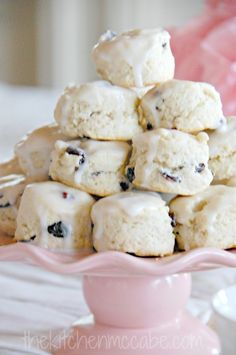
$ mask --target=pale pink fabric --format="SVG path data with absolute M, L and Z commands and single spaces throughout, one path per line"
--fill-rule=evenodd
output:
M 184 27 L 177 29 L 170 29 L 172 39 L 171 40 L 172 47 L 176 60 L 176 78 L 183 79 L 208 82 L 214 85 L 221 95 L 224 107 L 225 114 L 236 114 L 236 0 L 208 0 L 203 14 L 198 18 L 193 20 Z

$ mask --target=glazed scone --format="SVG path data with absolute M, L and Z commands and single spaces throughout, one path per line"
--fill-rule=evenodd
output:
M 60 139 L 66 140 L 66 138 L 61 132 L 59 127 L 55 124 L 51 124 L 37 129 L 25 136 L 15 147 L 15 153 L 18 160 L 21 168 L 26 177 L 32 181 L 42 181 L 48 179 L 48 175 L 50 160 L 50 154 L 53 148 L 56 141 Z
M 125 169 L 130 155 L 131 147 L 127 142 L 117 142 L 85 140 L 77 140 L 68 142 L 57 141 L 51 156 L 51 163 L 49 172 L 52 179 L 80 189 L 92 194 L 100 196 L 104 196 L 119 192 L 123 190 L 128 190 L 130 186 L 128 179 L 125 176 Z
M 236 117 L 227 117 L 227 123 L 217 130 L 209 133 L 209 150 L 210 154 L 209 163 L 209 167 L 212 171 L 215 181 L 220 180 L 228 179 L 236 175 Z
M 0 178 L 0 230 L 5 233 L 13 237 L 16 229 L 16 221 L 20 200 L 26 185 L 26 178 L 22 175 L 11 175 Z
M 24 174 L 19 164 L 18 158 L 17 157 L 13 157 L 13 158 L 7 161 L 0 163 L 0 177 L 4 177 L 10 175 Z
M 144 129 L 161 128 L 177 129 L 186 132 L 193 133 L 208 129 L 215 129 L 221 125 L 225 120 L 223 115 L 221 99 L 219 94 L 212 85 L 205 83 L 201 83 L 189 81 L 177 80 L 171 80 L 156 86 L 152 89 L 143 97 L 139 108 L 140 116 L 140 121 Z
M 142 131 L 142 129 L 138 122 L 138 118 L 137 107 L 139 103 L 139 99 L 133 90 L 123 88 L 112 85 L 105 81 L 96 81 L 77 86 L 67 87 L 58 102 L 55 111 L 55 119 L 60 126 L 63 133 L 69 137 L 74 138 L 79 138 L 86 137 L 103 140 L 130 140 L 136 134 Z
M 95 249 L 99 252 L 109 250 L 114 250 L 124 252 L 133 253 L 139 256 L 163 256 L 173 254 L 175 240 L 172 225 L 172 220 L 168 213 L 169 209 L 158 194 L 149 192 L 131 191 L 133 192 L 125 192 L 101 199 L 94 204 L 91 215 L 94 226 L 93 233 L 93 244 Z
M 17 218 L 17 227 L 15 237 L 16 241 L 28 241 L 45 248 L 70 250 L 77 249 L 85 249 L 91 247 L 91 221 L 90 214 L 91 208 L 95 200 L 90 195 L 85 192 L 77 190 L 56 182 L 48 182 L 36 183 L 28 185 L 25 190 L 22 197 Z
M 170 37 L 169 33 L 161 28 L 154 29 L 144 29 L 146 30 L 136 29 L 117 35 L 109 30 L 101 36 L 98 43 L 93 49 L 92 53 L 92 57 L 95 64 L 98 75 L 102 78 L 116 85 L 127 87 L 140 87 L 152 85 L 174 78 L 175 61 L 170 48 Z
M 184 195 L 192 195 L 204 189 L 209 186 L 212 180 L 212 174 L 208 168 L 209 150 L 207 143 L 208 139 L 208 135 L 202 132 L 195 136 L 187 133 L 175 130 L 170 130 L 162 128 L 146 132 L 136 136 L 133 140 L 133 150 L 129 165 L 126 170 L 127 179 L 136 186 L 159 192 Z
M 175 232 L 178 245 L 181 250 L 188 250 L 200 247 L 213 247 L 225 249 L 236 247 L 236 188 L 222 185 L 216 185 L 209 187 L 203 191 L 193 196 L 185 197 L 178 197 L 170 203 L 170 211 L 174 214 L 176 223 Z

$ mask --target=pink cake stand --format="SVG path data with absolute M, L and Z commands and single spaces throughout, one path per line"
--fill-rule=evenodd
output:
M 154 258 L 140 258 L 118 252 L 93 253 L 93 252 L 72 255 L 55 253 L 29 244 L 19 243 L 0 247 L 0 260 L 24 261 L 57 273 L 82 275 L 85 299 L 94 317 L 94 320 L 74 327 L 59 349 L 55 350 L 54 355 L 86 355 L 90 354 L 99 355 L 131 355 L 135 354 L 168 355 L 216 355 L 220 353 L 220 343 L 215 333 L 210 329 L 188 313 L 185 309 L 191 290 L 191 279 L 190 272 L 222 266 L 236 267 L 236 251 L 226 251 L 210 248 L 199 249 L 160 259 Z

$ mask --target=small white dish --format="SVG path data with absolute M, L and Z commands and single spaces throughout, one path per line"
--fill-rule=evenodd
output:
M 220 290 L 212 299 L 212 305 L 214 313 L 213 315 L 212 324 L 214 328 L 220 337 L 221 341 L 222 349 L 222 354 L 227 355 L 235 355 L 236 351 L 236 290 L 236 284 L 228 288 Z

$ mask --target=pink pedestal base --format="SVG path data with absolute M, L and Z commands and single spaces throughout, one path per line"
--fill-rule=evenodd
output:
M 229 251 L 225 251 L 213 248 L 201 248 L 164 258 L 140 258 L 114 251 L 99 253 L 88 251 L 76 254 L 64 253 L 56 253 L 36 246 L 23 243 L 16 243 L 12 245 L 0 247 L 0 260 L 29 262 L 56 273 L 83 275 L 84 279 L 84 292 L 87 303 L 94 316 L 95 322 L 74 327 L 69 334 L 61 346 L 57 345 L 55 355 L 102 355 L 106 354 L 117 355 L 149 354 L 154 355 L 217 355 L 221 352 L 217 336 L 211 330 L 185 311 L 185 306 L 190 295 L 191 283 L 189 272 L 203 270 L 221 266 L 236 267 L 236 249 Z
M 88 305 L 94 316 L 94 323 L 78 326 L 74 328 L 62 348 L 54 353 L 58 355 L 102 355 L 106 354 L 115 355 L 149 354 L 154 355 L 215 355 L 220 354 L 220 347 L 218 339 L 214 332 L 186 312 L 184 309 L 190 295 L 191 287 L 191 278 L 189 274 L 176 274 L 159 278 L 152 276 L 123 276 L 119 277 L 93 276 L 84 276 L 84 294 Z

